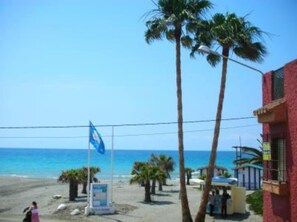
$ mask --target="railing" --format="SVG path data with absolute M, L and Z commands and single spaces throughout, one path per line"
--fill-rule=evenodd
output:
M 263 135 L 263 139 L 268 142 L 269 141 L 271 145 L 270 149 L 271 155 L 271 159 L 264 162 L 263 176 L 263 180 L 272 180 L 280 182 L 286 182 L 286 152 L 285 135 L 283 134 L 274 135 L 272 134 L 265 134 L 267 135 Z
M 264 179 L 274 180 L 280 182 L 286 182 L 286 173 L 285 166 L 281 166 L 280 168 L 275 168 L 273 167 L 269 168 L 265 168 L 266 174 L 265 178 Z M 275 164 L 280 165 L 284 165 L 284 163 L 280 163 L 280 161 L 276 160 L 271 160 L 273 161 L 269 161 L 273 164 L 271 165 Z
M 273 71 L 272 81 L 273 83 L 273 100 L 279 99 L 283 97 L 284 97 L 284 69 L 283 67 L 275 71 Z

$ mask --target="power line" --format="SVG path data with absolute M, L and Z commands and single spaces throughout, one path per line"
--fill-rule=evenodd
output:
M 25 137 L 26 136 L 17 137 L 19 136 L 14 136 L 12 137 L 0 137 L 0 139 L 75 139 L 86 138 L 89 136 L 55 136 L 41 137 L 35 136 L 29 137 L 31 136 Z M 177 134 L 177 132 L 162 132 L 158 133 L 153 133 L 135 134 L 130 134 L 114 135 L 114 137 L 130 137 L 143 136 L 147 136 L 164 135 Z M 258 126 L 258 124 L 249 124 L 251 125 L 247 125 L 228 127 L 222 127 L 221 130 L 232 129 L 249 127 Z M 184 133 L 191 133 L 200 132 L 213 131 L 213 129 L 201 129 L 197 130 L 192 130 L 184 131 Z M 103 136 L 106 137 L 112 137 L 110 136 Z
M 8 130 L 27 129 L 58 129 L 77 128 L 85 128 L 90 126 L 88 125 L 70 125 L 68 126 L 4 126 L 0 127 L 0 130 Z M 146 126 L 165 125 L 169 125 L 176 124 L 179 122 L 158 122 L 154 123 L 133 123 L 117 124 L 111 125 L 113 124 L 99 125 L 93 125 L 96 127 L 102 127 L 100 128 L 107 127 L 123 127 L 142 126 Z M 187 121 L 183 121 L 184 124 L 203 123 L 208 122 L 213 122 L 218 121 L 215 119 L 211 119 L 213 120 L 199 120 Z M 229 118 L 221 119 L 221 121 L 232 121 L 248 119 L 254 119 L 257 117 L 236 117 L 232 118 Z

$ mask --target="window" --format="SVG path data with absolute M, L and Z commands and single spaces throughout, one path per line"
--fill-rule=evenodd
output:
M 283 97 L 284 97 L 284 68 L 281 68 L 273 72 L 272 80 L 273 84 L 273 100 L 279 99 Z
M 285 140 L 283 139 L 273 139 L 272 144 L 272 167 L 273 165 L 272 169 L 273 173 L 272 172 L 273 178 L 271 179 L 284 182 L 286 180 L 285 173 L 286 175 L 286 171 L 285 144 Z

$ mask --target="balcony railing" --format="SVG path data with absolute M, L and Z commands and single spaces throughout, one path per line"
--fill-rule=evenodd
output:
M 272 180 L 280 182 L 286 182 L 287 178 L 286 177 L 286 145 L 285 141 L 286 135 L 285 133 L 283 134 L 264 134 L 263 136 L 263 140 L 270 143 L 270 152 L 271 156 L 269 160 L 264 160 L 263 180 Z

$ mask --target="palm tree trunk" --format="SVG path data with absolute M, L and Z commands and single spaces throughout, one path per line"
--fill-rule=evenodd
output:
M 195 220 L 195 222 L 204 222 L 205 220 L 205 216 L 207 203 L 209 198 L 209 194 L 211 187 L 211 182 L 213 174 L 216 157 L 218 142 L 220 131 L 220 126 L 223 107 L 224 98 L 226 81 L 227 69 L 227 58 L 229 54 L 229 49 L 223 48 L 223 55 L 226 56 L 223 60 L 222 70 L 221 83 L 220 89 L 219 98 L 217 109 L 216 120 L 213 139 L 211 153 L 209 162 L 208 169 L 205 186 L 203 192 L 201 201 L 198 213 L 197 214 Z
M 74 201 L 77 196 L 76 194 L 77 190 L 75 189 L 77 189 L 76 185 L 76 181 L 72 179 L 70 179 L 69 184 L 69 201 Z
M 150 187 L 150 180 L 147 180 L 145 184 L 145 200 L 143 201 L 147 202 L 151 202 L 151 198 Z
M 163 184 L 162 186 L 163 182 L 164 181 L 158 181 L 159 187 L 158 191 L 159 189 L 159 191 L 163 191 Z
M 183 134 L 183 120 L 182 97 L 182 92 L 181 69 L 181 61 L 180 59 L 181 55 L 180 50 L 181 40 L 181 25 L 179 24 L 180 25 L 176 25 L 175 29 L 176 51 L 176 74 L 177 96 L 177 101 L 178 123 L 178 136 L 179 148 L 178 146 L 179 154 L 179 164 L 180 186 L 181 205 L 182 209 L 182 221 L 185 222 L 192 222 L 192 219 L 188 203 L 188 202 L 185 179 L 184 158 Z
M 75 189 L 75 197 L 78 197 L 78 182 L 76 180 L 74 185 L 75 187 L 74 191 Z
M 156 191 L 155 187 L 156 189 L 156 179 L 153 179 L 152 181 L 151 194 L 155 195 L 156 194 L 155 189 Z
M 87 182 L 83 182 L 82 194 L 87 194 Z

